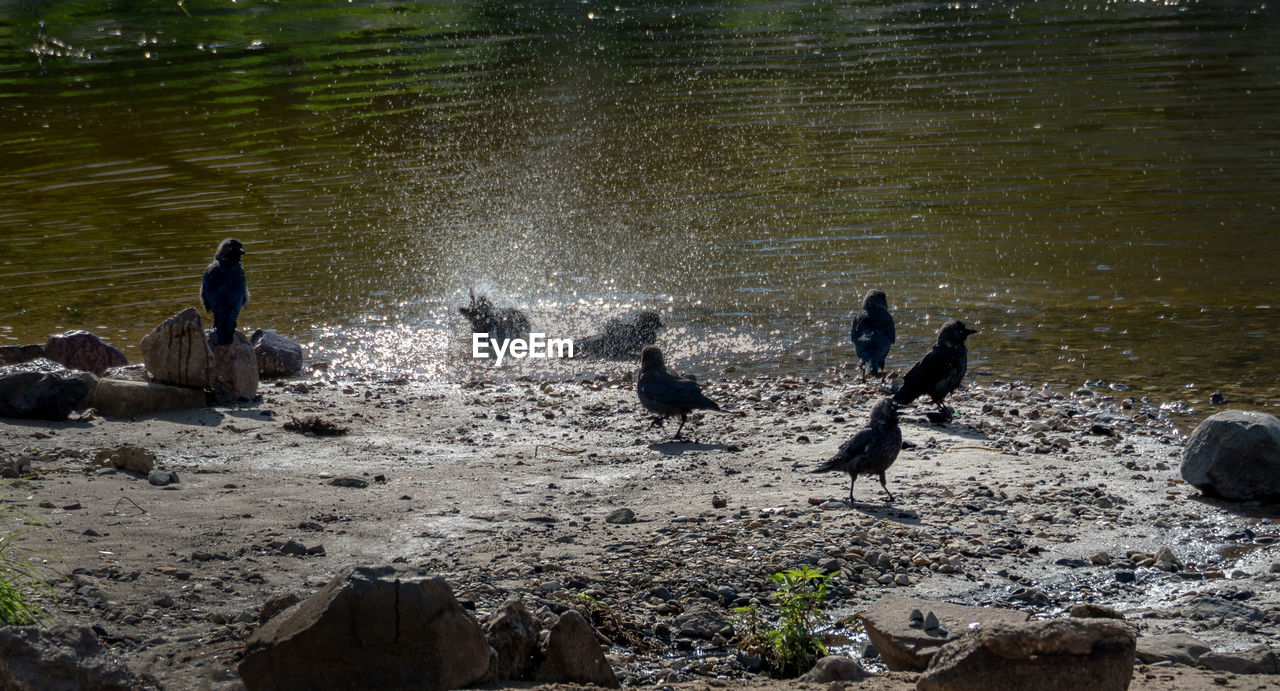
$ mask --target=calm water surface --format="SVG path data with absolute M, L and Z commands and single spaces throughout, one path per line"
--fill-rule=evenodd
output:
M 90 328 L 139 359 L 136 343 L 155 323 L 196 301 L 199 274 L 223 236 L 243 239 L 253 299 L 240 324 L 291 334 L 346 371 L 451 379 L 470 372 L 457 306 L 474 286 L 530 311 L 535 326 L 555 335 L 582 335 L 612 311 L 657 305 L 671 325 L 663 342 L 682 370 L 823 374 L 851 359 L 847 319 L 868 287 L 885 288 L 901 325 L 891 367 L 916 359 L 944 320 L 959 316 L 982 330 L 971 342 L 978 377 L 1047 381 L 1070 387 L 1095 379 L 1205 410 L 1209 392 L 1222 391 L 1238 406 L 1264 408 L 1280 404 L 1277 272 L 1280 261 L 1280 19 L 1264 2 L 886 2 L 655 3 L 0 2 L 0 343 L 40 342 L 56 330 Z

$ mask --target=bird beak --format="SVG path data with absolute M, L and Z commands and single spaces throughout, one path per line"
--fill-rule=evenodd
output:
M 964 332 L 966 336 L 978 333 L 978 331 L 973 329 L 968 329 L 967 327 L 964 331 Z

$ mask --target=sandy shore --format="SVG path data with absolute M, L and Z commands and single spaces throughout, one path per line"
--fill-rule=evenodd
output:
M 166 688 L 235 687 L 239 652 L 267 598 L 290 592 L 306 597 L 344 565 L 400 563 L 441 574 L 482 617 L 512 593 L 524 594 L 531 608 L 552 611 L 585 594 L 594 602 L 602 632 L 614 642 L 609 658 L 625 685 L 784 686 L 750 670 L 728 640 L 683 637 L 671 625 L 676 614 L 699 602 L 728 614 L 735 605 L 770 602 L 769 574 L 805 563 L 838 572 L 828 606 L 838 651 L 859 656 L 865 641 L 852 616 L 886 593 L 1018 608 L 1049 618 L 1082 601 L 1120 610 L 1140 635 L 1187 631 L 1224 652 L 1280 643 L 1280 595 L 1274 509 L 1207 502 L 1178 478 L 1182 438 L 1155 410 L 1106 391 L 1061 392 L 991 381 L 956 395 L 957 420 L 943 428 L 925 421 L 921 407 L 904 415 L 905 449 L 889 473 L 892 506 L 874 480 L 860 479 L 854 506 L 846 506 L 848 476 L 808 474 L 862 423 L 882 389 L 850 379 L 732 378 L 704 382 L 705 391 L 727 409 L 691 421 L 692 443 L 674 443 L 639 410 L 627 371 L 617 367 L 604 374 L 431 386 L 408 382 L 298 380 L 263 383 L 260 402 L 133 421 L 96 418 L 64 423 L 0 420 L 0 462 L 31 468 L 37 477 L 14 482 L 5 501 L 48 527 L 26 527 L 22 545 L 48 555 L 48 571 L 65 575 L 48 607 L 57 620 L 102 624 L 110 646 L 152 684 Z M 1249 677 L 1170 667 L 1139 667 L 1134 688 L 1257 688 L 1278 683 L 1275 677 Z M 93 465 L 97 452 L 124 444 L 144 447 L 181 481 L 167 487 Z M 286 429 L 287 422 L 312 416 L 348 429 L 342 436 L 317 436 Z M 864 682 L 864 688 L 912 688 L 913 675 L 893 674 Z M 1163 546 L 1179 560 L 1168 570 L 1144 563 Z M 605 522 L 619 508 L 635 512 L 630 524 Z M 367 487 L 334 485 L 335 478 L 359 478 Z

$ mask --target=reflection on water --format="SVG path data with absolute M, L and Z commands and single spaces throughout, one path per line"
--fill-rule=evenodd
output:
M 662 338 L 684 369 L 820 373 L 849 360 L 848 315 L 868 287 L 884 287 L 901 325 L 890 367 L 914 360 L 946 319 L 961 316 L 983 331 L 971 341 L 976 370 L 998 376 L 1077 385 L 1088 379 L 1124 382 L 1134 392 L 1201 405 L 1217 389 L 1241 405 L 1266 406 L 1280 400 L 1275 304 L 1280 186 L 1280 21 L 1264 3 L 858 2 L 615 6 L 596 2 L 147 5 L 146 10 L 99 1 L 0 4 L 0 343 L 36 342 L 66 327 L 93 329 L 138 358 L 136 343 L 159 320 L 196 301 L 199 274 L 221 237 L 242 238 L 253 297 L 241 325 L 270 327 L 309 342 L 344 368 L 448 378 L 462 362 L 463 323 L 452 310 L 474 286 L 529 310 L 537 328 L 561 335 L 584 335 L 614 310 L 660 307 L 672 328 Z

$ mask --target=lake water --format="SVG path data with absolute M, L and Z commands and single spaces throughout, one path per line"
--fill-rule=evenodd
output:
M 1280 16 L 1263 2 L 910 2 L 905 1 L 694 4 L 311 2 L 0 2 L 0 343 L 40 342 L 61 329 L 90 328 L 138 359 L 137 341 L 159 321 L 196 301 L 200 273 L 222 237 L 241 238 L 253 297 L 240 325 L 278 329 L 348 372 L 450 379 L 472 372 L 456 307 L 473 287 L 528 310 L 536 327 L 554 335 L 579 336 L 613 312 L 658 306 L 671 326 L 661 340 L 679 369 L 712 376 L 724 369 L 823 376 L 852 359 L 847 320 L 868 287 L 887 290 L 901 336 L 888 364 L 901 367 L 925 352 L 938 325 L 958 316 L 982 331 L 970 340 L 975 376 L 1077 385 L 1094 380 L 1202 410 L 1214 390 L 1241 407 L 1274 408 L 1280 401 L 1277 274 L 1280 250 Z

